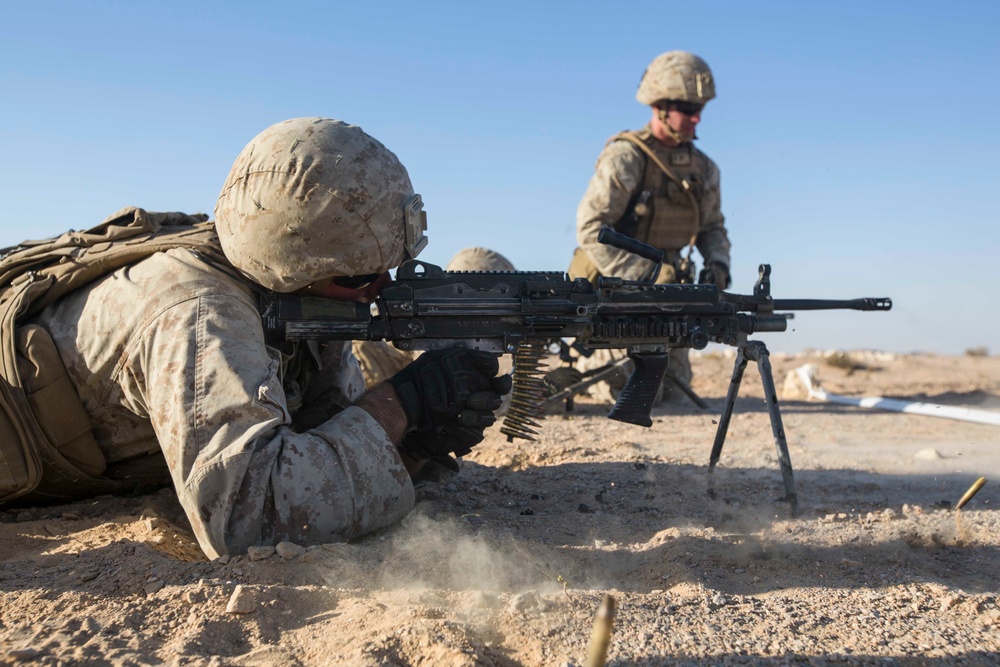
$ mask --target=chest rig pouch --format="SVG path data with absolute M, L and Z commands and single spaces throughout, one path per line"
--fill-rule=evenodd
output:
M 701 213 L 699 204 L 703 191 L 700 160 L 689 142 L 673 148 L 663 147 L 647 129 L 637 132 L 622 132 L 611 139 L 628 141 L 640 149 L 647 157 L 642 185 L 630 204 L 629 210 L 617 230 L 662 250 L 667 254 L 667 261 L 677 266 L 681 260 L 680 253 L 684 246 L 692 246 L 700 230 Z

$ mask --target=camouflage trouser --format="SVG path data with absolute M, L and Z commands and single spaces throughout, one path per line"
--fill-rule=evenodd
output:
M 607 379 L 594 385 L 588 389 L 589 395 L 604 402 L 615 402 L 633 368 L 632 362 L 627 362 Z M 625 356 L 625 351 L 598 349 L 589 357 L 580 357 L 575 365 L 578 370 L 583 372 L 604 367 L 608 364 Z M 692 375 L 688 347 L 670 350 L 668 369 L 686 384 L 691 385 Z M 670 378 L 665 377 L 656 402 L 681 400 L 685 395 Z

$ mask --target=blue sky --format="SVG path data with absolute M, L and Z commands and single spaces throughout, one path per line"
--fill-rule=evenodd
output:
M 223 180 L 242 146 L 266 126 L 286 118 L 321 115 L 358 123 L 399 155 L 426 203 L 431 242 L 421 259 L 443 263 L 463 246 L 484 245 L 504 253 L 521 269 L 565 270 L 575 244 L 575 210 L 605 139 L 622 129 L 642 127 L 650 113 L 633 98 L 644 67 L 660 52 L 683 48 L 703 56 L 714 70 L 720 96 L 705 111 L 697 143 L 721 166 L 724 210 L 733 243 L 734 291 L 750 291 L 760 262 L 772 264 L 772 292 L 777 298 L 891 296 L 892 313 L 801 314 L 787 333 L 762 336 L 772 350 L 793 351 L 807 347 L 955 353 L 980 345 L 1000 353 L 1000 316 L 993 291 L 1000 283 L 1000 235 L 995 195 L 1000 181 L 1000 38 L 1000 2 L 717 2 L 700 4 L 660 2 L 371 2 L 56 2 L 6 3 L 0 30 L 0 137 L 6 169 L 0 182 L 0 246 L 90 226 L 126 204 L 157 210 L 211 211 Z

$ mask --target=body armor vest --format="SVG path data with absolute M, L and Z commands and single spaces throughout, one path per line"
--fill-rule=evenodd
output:
M 52 339 L 43 328 L 25 321 L 64 295 L 162 250 L 187 247 L 218 268 L 231 271 L 207 216 L 189 216 L 179 213 L 150 213 L 131 206 L 85 232 L 68 232 L 56 238 L 28 242 L 0 251 L 0 399 L 0 504 L 16 499 L 21 504 L 47 503 L 64 499 L 135 490 L 136 484 L 105 478 L 106 461 L 93 436 L 90 419 L 71 382 Z
M 646 160 L 642 184 L 630 203 L 629 208 L 615 229 L 666 252 L 668 263 L 676 263 L 682 249 L 690 244 L 700 231 L 701 223 L 700 202 L 703 194 L 705 166 L 703 155 L 689 142 L 673 147 L 667 147 L 655 138 L 648 127 L 636 132 L 622 132 L 610 140 L 626 140 L 635 144 L 642 143 Z M 672 173 L 673 179 L 651 158 L 650 152 Z

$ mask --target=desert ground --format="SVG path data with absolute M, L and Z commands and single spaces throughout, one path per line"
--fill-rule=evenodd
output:
M 416 510 L 398 526 L 352 543 L 305 546 L 286 544 L 210 561 L 201 554 L 171 491 L 135 498 L 106 497 L 53 507 L 0 511 L 0 664 L 7 665 L 588 665 L 595 615 L 606 594 L 617 604 L 605 658 L 607 665 L 1000 665 L 1000 426 L 788 398 L 780 402 L 800 503 L 796 516 L 780 498 L 783 487 L 761 385 L 753 363 L 747 370 L 719 467 L 709 481 L 707 463 L 734 362 L 720 348 L 694 357 L 694 389 L 709 405 L 703 411 L 684 399 L 656 407 L 650 429 L 605 419 L 608 406 L 581 396 L 570 413 L 557 406 L 545 418 L 537 442 L 508 442 L 495 426 L 453 480 L 422 487 Z M 881 395 L 1000 412 L 1000 358 L 981 353 L 958 356 L 852 353 L 771 355 L 779 389 L 788 371 L 811 362 L 825 390 L 847 396 Z M 980 476 L 987 483 L 961 511 L 954 505 Z

